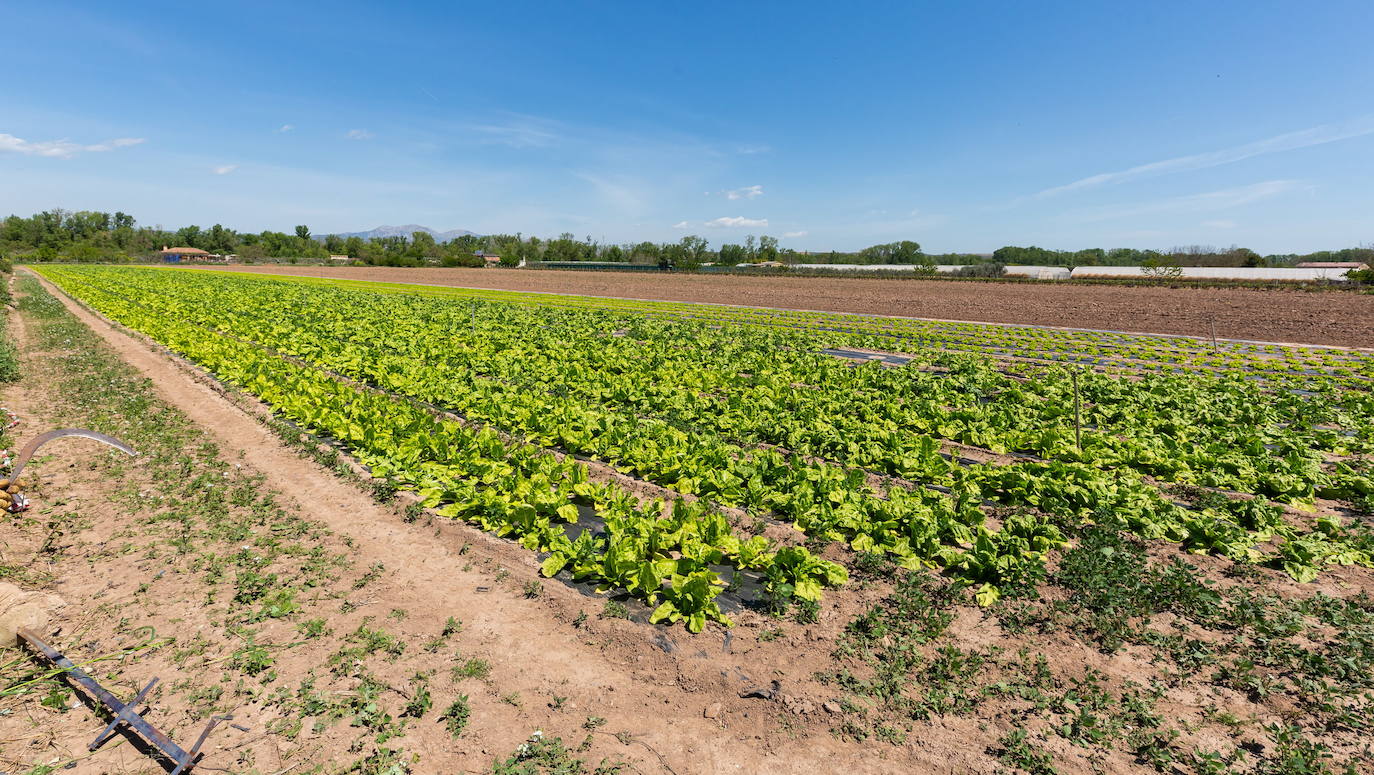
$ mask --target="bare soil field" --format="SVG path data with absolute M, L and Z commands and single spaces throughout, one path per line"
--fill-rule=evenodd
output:
M 1207 337 L 1214 320 L 1216 336 L 1224 338 L 1359 347 L 1374 347 L 1374 295 L 1339 292 L 1276 291 L 1235 288 L 1183 288 L 1092 285 L 1054 285 L 857 278 L 799 278 L 501 269 L 267 266 L 233 266 L 230 270 L 309 276 L 595 296 L 725 304 L 940 319 L 1053 326 Z

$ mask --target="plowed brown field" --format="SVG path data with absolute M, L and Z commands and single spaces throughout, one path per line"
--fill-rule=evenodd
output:
M 234 266 L 229 269 L 240 271 L 610 297 L 744 305 L 927 318 L 1056 326 L 1210 337 L 1213 320 L 1217 337 L 1374 348 L 1374 295 L 1345 292 L 1316 292 L 1230 288 L 1183 288 L 1092 285 L 1055 285 L 855 278 L 776 278 L 772 277 L 502 269 L 257 266 Z

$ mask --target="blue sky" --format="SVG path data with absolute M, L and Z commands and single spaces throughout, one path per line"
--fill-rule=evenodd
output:
M 1059 248 L 1242 244 L 1268 254 L 1374 243 L 1374 2 L 1111 2 L 847 3 L 771 2 L 235 3 L 8 2 L 0 12 L 0 43 L 8 71 L 0 81 L 0 215 L 51 208 L 127 210 L 146 225 L 223 224 L 246 231 L 308 224 L 317 233 L 405 223 L 546 236 L 566 231 L 607 241 L 670 240 L 694 232 L 717 244 L 769 233 L 794 249 L 846 249 L 910 238 L 932 251 L 988 251 L 1008 243 Z

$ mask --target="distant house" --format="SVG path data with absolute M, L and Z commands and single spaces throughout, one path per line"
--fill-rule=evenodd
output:
M 205 259 L 212 255 L 205 251 L 200 249 L 189 247 L 168 247 L 164 246 L 161 251 L 162 260 L 166 263 L 179 263 L 184 260 Z
M 345 255 L 331 255 L 327 258 L 330 262 L 339 263 L 346 263 L 350 261 L 352 257 Z
M 483 252 L 485 251 L 474 251 L 473 255 L 484 260 L 484 266 L 489 267 L 499 266 L 501 261 L 501 256 L 494 254 Z

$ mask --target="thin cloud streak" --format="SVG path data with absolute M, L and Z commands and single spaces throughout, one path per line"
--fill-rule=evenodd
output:
M 621 176 L 608 176 L 574 171 L 574 176 L 590 184 L 599 195 L 610 205 L 622 213 L 638 213 L 643 211 L 646 205 L 646 194 L 641 191 L 634 180 Z
M 1131 217 L 1169 212 L 1210 212 L 1231 209 L 1298 190 L 1311 189 L 1310 184 L 1297 180 L 1271 180 L 1245 186 L 1187 195 L 1134 205 L 1116 206 L 1086 210 L 1071 216 L 1071 220 L 1090 223 Z
M 1045 189 L 1035 194 L 1035 198 L 1044 198 L 1105 185 L 1114 185 L 1146 177 L 1203 169 L 1241 161 L 1253 157 L 1293 150 L 1374 134 L 1374 117 L 1366 117 L 1337 125 L 1323 125 L 1217 151 L 1175 158 L 1137 166 L 1125 170 L 1095 175 L 1060 186 Z
M 536 122 L 523 120 L 500 124 L 468 124 L 467 129 L 484 137 L 486 142 L 503 145 L 516 149 L 529 148 L 541 148 L 557 145 L 563 138 L 552 126 L 539 126 Z
M 762 185 L 753 185 L 727 191 L 725 192 L 727 200 L 753 199 L 763 195 L 763 189 Z
M 42 157 L 70 159 L 80 153 L 93 152 L 106 152 L 125 147 L 137 145 L 145 142 L 145 138 L 118 138 L 101 143 L 86 145 L 74 143 L 66 139 L 50 141 L 31 142 L 9 134 L 0 133 L 0 152 L 11 152 Z
M 768 226 L 768 219 L 752 219 L 740 216 L 734 217 L 722 217 L 707 221 L 703 225 L 710 228 L 732 228 L 755 227 L 763 228 Z

